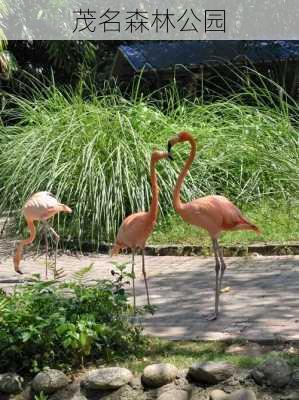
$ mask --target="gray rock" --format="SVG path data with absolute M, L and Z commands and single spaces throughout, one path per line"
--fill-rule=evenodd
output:
M 243 371 L 238 371 L 237 378 L 240 384 L 245 384 L 249 381 L 252 382 L 252 371 L 250 370 L 241 370 Z
M 156 390 L 157 396 L 156 396 L 157 398 L 163 394 L 163 393 L 168 392 L 173 390 L 177 390 L 182 389 L 176 386 L 174 381 L 172 382 L 167 384 L 153 389 Z
M 142 381 L 146 386 L 151 387 L 159 387 L 165 385 L 174 381 L 177 375 L 178 371 L 176 367 L 170 364 L 153 364 L 146 367 L 143 372 L 142 377 Z
M 242 355 L 253 356 L 253 357 L 262 355 L 263 354 L 269 350 L 256 343 L 254 343 L 248 342 L 250 343 L 242 344 L 233 344 L 228 347 L 225 352 L 229 354 L 238 355 Z
M 226 400 L 227 398 L 227 394 L 223 391 L 219 389 L 217 389 L 213 390 L 210 394 L 210 400 Z
M 190 399 L 195 400 L 194 395 L 202 391 L 202 389 L 194 385 L 187 382 L 187 384 L 180 382 L 180 378 L 176 378 L 174 381 L 166 385 L 164 385 L 158 388 L 147 390 L 145 392 L 147 396 L 147 400 L 156 400 L 161 398 L 164 399 L 164 397 L 167 399 L 174 395 L 180 396 L 179 399 L 183 398 L 183 399 L 187 396 L 188 400 Z M 175 397 L 171 397 L 174 399 L 175 400 Z
M 176 378 L 174 382 L 177 387 L 175 388 L 178 389 L 182 389 L 186 390 L 190 385 L 190 384 L 187 378 L 188 373 L 188 369 L 182 369 L 184 370 L 179 370 L 177 374 Z
M 84 395 L 80 393 L 80 384 L 78 383 L 73 383 L 56 392 L 48 399 L 51 400 L 87 400 L 85 396 Z
M 51 400 L 83 400 L 87 400 L 87 399 L 84 395 L 79 392 L 78 392 L 73 395 L 68 395 L 64 394 L 63 396 L 65 397 L 57 397 L 59 396 L 53 397 L 52 396 L 48 399 Z
M 127 385 L 126 385 L 124 386 L 123 386 L 117 390 L 103 397 L 101 397 L 101 400 L 145 400 L 146 398 L 145 394 L 141 391 L 134 390 L 131 386 Z
M 149 389 L 151 390 L 146 390 L 146 392 L 144 392 L 146 395 L 146 400 L 157 400 L 157 399 L 160 394 L 158 393 L 158 389 Z
M 43 391 L 46 394 L 51 394 L 60 389 L 68 385 L 69 381 L 68 377 L 60 370 L 52 369 L 47 369 L 37 374 L 34 378 L 32 382 L 32 387 L 35 392 L 39 392 Z
M 234 375 L 226 380 L 222 388 L 225 391 L 229 393 L 230 392 L 234 390 L 235 390 L 239 389 L 240 383 L 240 376 L 235 374 L 236 375 Z
M 229 378 L 236 372 L 234 366 L 226 362 L 206 362 L 204 363 L 196 363 L 191 366 L 188 373 L 188 376 L 195 381 L 199 383 L 216 384 Z
M 18 393 L 22 391 L 23 378 L 20 376 L 14 373 L 7 373 L 3 374 L 0 374 L 0 392 L 10 394 L 14 394 Z
M 298 400 L 299 398 L 299 392 L 297 391 L 295 392 L 285 394 L 281 395 L 283 394 L 280 395 L 279 400 Z M 269 400 L 273 400 L 271 399 L 273 398 L 269 399 Z M 268 400 L 267 398 L 266 400 Z
M 111 390 L 120 388 L 120 387 L 128 384 L 132 380 L 133 376 L 130 370 L 125 368 L 115 367 L 108 368 L 102 368 L 90 371 L 86 374 L 81 383 L 83 387 L 89 390 Z
M 264 385 L 270 386 L 277 389 L 285 386 L 289 383 L 291 376 L 291 370 L 287 362 L 283 359 L 281 359 L 276 357 L 272 357 L 257 366 L 252 372 L 252 376 L 256 383 L 261 385 L 266 384 Z
M 180 390 L 180 388 L 176 387 L 175 383 L 173 382 L 170 383 L 157 388 L 146 388 L 145 392 L 146 394 L 146 399 L 149 400 L 156 400 L 160 397 L 166 393 L 176 390 Z
M 10 397 L 10 400 L 31 400 L 32 398 L 32 393 L 31 388 L 29 385 L 27 388 L 20 393 L 15 395 L 15 396 Z
M 135 390 L 143 390 L 143 387 L 141 378 L 141 374 L 137 374 L 139 375 L 133 376 L 134 377 L 130 380 L 129 385 Z
M 166 392 L 161 394 L 158 398 L 158 400 L 189 400 L 190 398 L 190 397 L 187 391 L 176 389 Z
M 254 392 L 252 390 L 246 389 L 240 389 L 242 390 L 235 391 L 226 397 L 225 400 L 256 400 L 256 396 Z
M 295 368 L 297 369 L 294 369 L 292 374 L 291 381 L 291 385 L 294 387 L 299 388 L 299 368 Z

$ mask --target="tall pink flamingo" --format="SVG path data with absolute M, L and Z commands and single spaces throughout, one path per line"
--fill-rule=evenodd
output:
M 134 308 L 134 313 L 136 308 L 135 283 L 134 266 L 135 268 L 135 255 L 137 248 L 141 249 L 142 255 L 142 271 L 146 290 L 148 306 L 150 305 L 150 301 L 148 285 L 145 267 L 144 249 L 148 238 L 152 232 L 156 223 L 158 214 L 158 206 L 159 190 L 157 182 L 156 169 L 155 171 L 156 165 L 159 160 L 169 158 L 169 153 L 155 150 L 151 154 L 150 173 L 151 179 L 152 199 L 150 209 L 148 212 L 140 212 L 132 214 L 125 218 L 120 227 L 116 239 L 115 244 L 110 255 L 117 255 L 121 249 L 131 248 L 132 252 L 132 278 L 133 286 Z
M 215 195 L 211 195 L 196 199 L 187 203 L 182 203 L 180 196 L 181 187 L 196 154 L 196 143 L 192 135 L 187 132 L 182 132 L 168 140 L 168 151 L 171 155 L 171 148 L 178 143 L 189 142 L 191 146 L 190 154 L 179 176 L 173 192 L 173 205 L 176 211 L 182 218 L 186 222 L 192 225 L 205 229 L 210 235 L 212 242 L 215 259 L 216 282 L 215 295 L 215 312 L 207 319 L 212 320 L 218 318 L 219 308 L 219 300 L 223 277 L 226 267 L 222 252 L 219 246 L 218 239 L 220 235 L 223 231 L 240 230 L 252 230 L 260 234 L 259 228 L 244 217 L 239 209 L 229 200 L 223 196 Z
M 48 246 L 46 230 L 50 231 L 53 235 L 56 241 L 55 262 L 55 268 L 56 266 L 57 247 L 59 239 L 59 236 L 46 220 L 61 212 L 71 213 L 73 211 L 68 206 L 60 203 L 57 200 L 51 193 L 44 191 L 33 194 L 28 200 L 23 207 L 22 212 L 27 224 L 30 234 L 29 238 L 20 241 L 17 245 L 15 255 L 13 259 L 14 267 L 15 271 L 21 274 L 20 263 L 24 246 L 33 242 L 36 236 L 36 229 L 33 221 L 41 221 L 44 225 L 46 244 L 46 277 L 47 275 L 47 268 Z

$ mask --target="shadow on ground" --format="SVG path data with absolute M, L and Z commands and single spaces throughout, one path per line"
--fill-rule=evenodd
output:
M 218 321 L 206 321 L 205 316 L 213 311 L 214 299 L 214 281 L 215 277 L 212 259 L 200 260 L 199 268 L 194 268 L 195 258 L 191 266 L 188 262 L 184 266 L 185 258 L 179 270 L 175 265 L 172 272 L 159 274 L 151 277 L 150 284 L 152 303 L 159 307 L 154 316 L 149 317 L 144 321 L 147 332 L 152 334 L 171 339 L 227 339 L 241 336 L 249 339 L 261 341 L 286 339 L 295 340 L 299 339 L 299 302 L 298 297 L 299 283 L 298 279 L 299 269 L 299 258 L 287 257 L 261 257 L 248 259 L 235 259 L 228 267 L 224 281 L 224 286 L 230 286 L 230 291 L 221 295 L 221 312 Z M 139 282 L 137 287 L 138 293 L 138 301 L 145 303 L 143 283 Z

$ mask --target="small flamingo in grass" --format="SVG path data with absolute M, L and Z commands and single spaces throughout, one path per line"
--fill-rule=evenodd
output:
M 56 241 L 55 260 L 55 269 L 56 265 L 57 248 L 59 239 L 59 235 L 55 231 L 49 224 L 47 220 L 60 212 L 64 212 L 71 213 L 72 211 L 67 205 L 59 203 L 55 197 L 51 193 L 44 191 L 33 194 L 28 200 L 23 207 L 22 212 L 27 224 L 30 234 L 29 238 L 20 241 L 17 245 L 15 255 L 13 259 L 14 267 L 15 271 L 21 274 L 20 263 L 24 246 L 33 242 L 36 236 L 36 229 L 33 221 L 41 221 L 44 226 L 46 245 L 46 277 L 47 275 L 47 263 L 48 251 L 47 230 L 52 233 Z
M 218 318 L 219 308 L 219 300 L 223 277 L 226 267 L 222 251 L 219 246 L 218 239 L 220 235 L 223 231 L 240 230 L 252 230 L 260 234 L 259 228 L 243 216 L 238 208 L 229 200 L 223 196 L 215 195 L 211 195 L 196 199 L 187 203 L 181 203 L 180 196 L 181 187 L 196 154 L 196 143 L 192 135 L 187 132 L 182 132 L 168 140 L 168 151 L 171 155 L 171 148 L 178 143 L 189 142 L 191 146 L 190 154 L 179 176 L 173 192 L 173 205 L 176 211 L 182 218 L 186 222 L 192 225 L 205 229 L 210 235 L 212 242 L 215 259 L 216 282 L 215 295 L 215 310 L 213 314 L 207 318 L 211 320 Z
M 142 255 L 142 271 L 146 290 L 148 306 L 150 305 L 150 301 L 148 285 L 145 267 L 144 249 L 148 238 L 152 232 L 156 223 L 158 214 L 158 208 L 159 188 L 158 188 L 156 172 L 155 168 L 158 161 L 170 157 L 169 153 L 155 150 L 152 153 L 150 167 L 152 198 L 149 212 L 140 212 L 132 214 L 125 218 L 120 227 L 116 239 L 115 244 L 110 255 L 117 255 L 121 249 L 131 248 L 132 252 L 132 278 L 133 286 L 134 308 L 134 313 L 136 309 L 135 284 L 135 277 L 134 273 L 135 261 L 135 255 L 137 248 L 141 249 Z

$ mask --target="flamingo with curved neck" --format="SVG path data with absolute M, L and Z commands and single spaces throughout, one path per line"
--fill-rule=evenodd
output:
M 192 135 L 188 132 L 182 132 L 168 140 L 168 151 L 171 155 L 171 148 L 179 143 L 189 142 L 191 146 L 190 154 L 177 180 L 173 193 L 173 205 L 175 209 L 185 222 L 206 230 L 210 235 L 212 242 L 215 259 L 216 285 L 215 292 L 215 309 L 213 314 L 208 318 L 209 320 L 216 319 L 219 313 L 219 300 L 224 272 L 225 272 L 226 266 L 218 241 L 220 235 L 223 231 L 240 230 L 252 230 L 259 234 L 259 228 L 244 217 L 239 209 L 229 200 L 225 196 L 211 195 L 199 198 L 183 204 L 180 198 L 181 188 L 185 178 L 196 155 L 196 142 Z
M 135 266 L 135 254 L 137 249 L 140 248 L 142 253 L 142 271 L 146 290 L 148 306 L 150 305 L 150 301 L 148 285 L 145 267 L 144 249 L 148 238 L 152 232 L 156 223 L 158 214 L 159 189 L 157 181 L 156 170 L 156 165 L 159 160 L 169 158 L 169 153 L 153 150 L 151 158 L 150 169 L 151 181 L 152 199 L 149 211 L 145 212 L 140 212 L 132 214 L 125 218 L 120 227 L 112 250 L 111 255 L 117 255 L 121 249 L 131 248 L 132 252 L 132 275 L 133 287 L 134 313 L 136 309 L 135 282 L 134 268 Z

